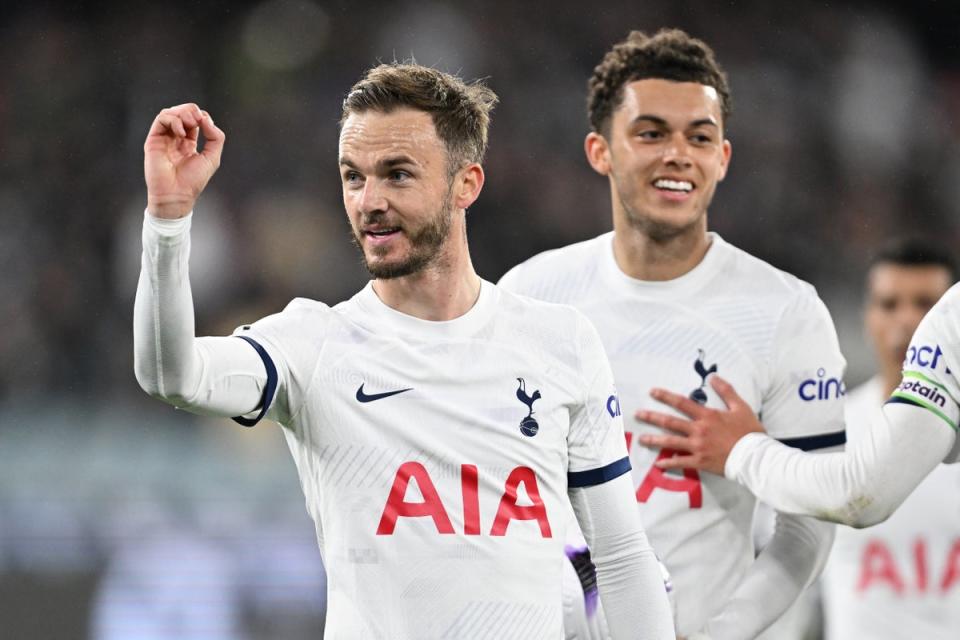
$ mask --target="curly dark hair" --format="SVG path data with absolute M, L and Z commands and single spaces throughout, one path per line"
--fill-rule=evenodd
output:
M 374 110 L 387 113 L 399 107 L 410 107 L 430 114 L 438 136 L 447 149 L 448 167 L 451 173 L 471 162 L 482 162 L 487 146 L 490 115 L 498 99 L 495 93 L 479 81 L 468 84 L 458 77 L 420 64 L 392 62 L 371 68 L 350 90 L 342 103 L 341 127 L 350 114 Z
M 684 82 L 694 82 L 715 88 L 719 95 L 723 122 L 727 121 L 731 112 L 731 97 L 725 73 L 717 63 L 713 50 L 705 43 L 678 29 L 662 29 L 651 37 L 640 31 L 632 31 L 625 40 L 616 44 L 605 55 L 600 64 L 596 66 L 588 83 L 588 117 L 593 131 L 603 134 L 609 134 L 608 128 L 614 112 L 622 102 L 624 85 L 633 81 L 652 78 Z

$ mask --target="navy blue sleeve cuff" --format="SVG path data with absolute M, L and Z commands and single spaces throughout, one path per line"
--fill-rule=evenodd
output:
M 600 468 L 585 471 L 575 472 L 568 472 L 568 487 L 572 488 L 592 486 L 604 483 L 618 477 L 631 470 L 631 466 L 628 456 Z
M 909 398 L 905 398 L 900 396 L 893 396 L 886 400 L 884 404 L 905 404 L 915 406 L 926 409 L 923 405 Z
M 252 419 L 240 416 L 231 418 L 236 422 L 244 426 L 249 427 L 255 426 L 264 416 L 269 409 L 274 398 L 278 382 L 278 377 L 277 370 L 271 358 L 264 348 L 256 341 L 246 336 L 235 336 L 250 344 L 256 351 L 264 363 L 267 375 L 267 380 L 260 405 L 260 410 L 257 416 Z
M 846 443 L 846 436 L 845 431 L 803 437 L 779 439 L 782 444 L 805 451 L 810 451 L 843 445 Z

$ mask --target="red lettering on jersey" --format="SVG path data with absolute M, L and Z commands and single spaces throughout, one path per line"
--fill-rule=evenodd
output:
M 422 517 L 427 516 L 432 517 L 439 534 L 454 534 L 454 529 L 427 471 L 423 465 L 417 462 L 405 462 L 398 469 L 377 530 L 376 535 L 393 535 L 398 517 Z M 406 502 L 404 498 L 411 478 L 415 479 L 418 487 L 424 499 L 423 502 Z
M 626 447 L 629 453 L 629 451 L 632 443 L 633 435 L 635 435 L 631 432 L 625 432 Z
M 861 560 L 861 573 L 856 590 L 861 593 L 877 583 L 886 583 L 900 596 L 904 590 L 904 582 L 898 572 L 893 556 L 888 548 L 881 540 L 871 540 L 864 550 Z
M 945 593 L 958 582 L 960 582 L 960 539 L 954 541 L 952 546 L 948 553 L 945 570 L 940 585 L 942 593 Z
M 928 578 L 926 544 L 924 538 L 919 538 L 914 542 L 913 549 L 915 567 L 917 590 L 922 593 L 927 591 Z
M 478 535 L 481 533 L 480 528 L 478 486 L 478 468 L 474 465 L 465 464 L 461 466 L 461 486 L 463 503 L 464 531 L 465 535 Z
M 698 472 L 694 469 L 683 469 L 683 479 L 669 475 L 663 470 L 653 465 L 643 480 L 636 493 L 637 502 L 646 502 L 656 488 L 674 492 L 688 493 L 689 507 L 694 509 L 702 507 L 702 487 Z M 656 461 L 674 457 L 680 452 L 666 448 L 660 451 Z
M 539 494 L 539 489 L 534 471 L 528 467 L 517 467 L 511 472 L 506 481 L 504 493 L 500 501 L 490 535 L 495 536 L 504 536 L 511 520 L 537 520 L 540 528 L 541 534 L 544 538 L 551 538 L 552 534 L 545 507 Z M 533 504 L 529 506 L 517 506 L 517 492 L 520 482 L 524 484 L 526 492 Z

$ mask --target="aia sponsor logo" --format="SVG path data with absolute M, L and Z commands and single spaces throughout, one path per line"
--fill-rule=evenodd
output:
M 825 369 L 819 368 L 816 373 L 816 377 L 809 378 L 802 381 L 798 388 L 798 394 L 802 401 L 808 402 L 835 399 L 839 398 L 845 395 L 846 391 L 845 385 L 841 379 L 827 376 Z
M 875 589 L 892 592 L 898 596 L 932 594 L 943 596 L 960 585 L 960 538 L 956 539 L 948 550 L 942 563 L 937 562 L 938 558 L 928 548 L 927 541 L 921 536 L 914 540 L 909 553 L 896 554 L 897 546 L 892 542 L 888 544 L 884 539 L 872 539 L 864 546 L 860 559 L 860 568 L 856 591 L 862 593 Z M 937 571 L 937 564 L 943 568 Z
M 393 535 L 400 518 L 430 518 L 438 534 L 457 534 L 449 514 L 429 473 L 424 465 L 416 461 L 403 462 L 397 470 L 376 531 L 376 535 Z M 489 530 L 489 536 L 505 536 L 511 521 L 536 520 L 542 538 L 552 538 L 552 532 L 544 502 L 541 498 L 537 476 L 531 467 L 521 466 L 513 469 L 506 478 L 495 516 Z M 478 535 L 482 533 L 480 494 L 480 478 L 478 466 L 470 464 L 462 464 L 460 478 L 463 530 L 463 535 Z M 407 500 L 408 488 L 411 483 L 415 484 L 422 498 L 421 502 Z M 524 497 L 519 491 L 522 485 Z M 520 502 L 531 503 L 524 506 Z

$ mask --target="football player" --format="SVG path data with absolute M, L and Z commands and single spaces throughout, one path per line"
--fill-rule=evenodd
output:
M 500 285 L 538 299 L 575 305 L 596 325 L 612 364 L 621 397 L 607 408 L 612 416 L 652 406 L 648 390 L 663 385 L 682 394 L 698 406 L 721 407 L 707 380 L 720 372 L 747 390 L 749 406 L 763 414 L 772 434 L 791 447 L 821 451 L 843 444 L 843 399 L 839 384 L 845 365 L 830 316 L 812 286 L 748 254 L 708 230 L 707 210 L 731 160 L 731 145 L 725 134 L 731 106 L 727 80 L 708 45 L 679 30 L 663 30 L 651 37 L 635 31 L 606 54 L 589 81 L 588 113 L 591 129 L 585 140 L 586 157 L 594 170 L 607 179 L 611 195 L 613 231 L 590 240 L 537 255 L 506 273 Z M 832 540 L 832 528 L 812 519 L 780 514 L 771 543 L 756 558 L 751 534 L 756 498 L 734 482 L 696 472 L 664 473 L 656 464 L 677 454 L 672 446 L 653 450 L 638 445 L 637 436 L 660 432 L 653 424 L 640 424 L 626 434 L 632 463 L 635 501 L 657 554 L 673 578 L 678 634 L 688 638 L 751 639 L 779 617 L 820 570 Z M 825 393 L 798 396 L 798 380 L 832 380 Z
M 561 634 L 561 584 L 565 515 L 571 502 L 592 549 L 608 623 L 615 638 L 672 638 L 674 633 L 659 568 L 634 510 L 621 418 L 606 411 L 616 397 L 609 365 L 593 326 L 575 309 L 520 298 L 480 279 L 472 267 L 466 238 L 465 211 L 481 193 L 489 116 L 497 97 L 487 88 L 420 65 L 388 64 L 373 68 L 348 93 L 343 103 L 338 159 L 344 203 L 351 230 L 373 279 L 354 297 L 335 306 L 297 298 L 284 311 L 239 329 L 234 336 L 196 338 L 188 272 L 191 216 L 197 199 L 219 165 L 225 137 L 210 115 L 193 103 L 162 110 L 153 122 L 144 146 L 147 190 L 142 267 L 135 306 L 135 369 L 140 386 L 156 397 L 192 412 L 227 416 L 249 426 L 266 417 L 280 423 L 297 468 L 328 573 L 327 638 L 539 638 L 554 640 Z

